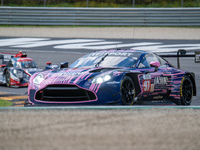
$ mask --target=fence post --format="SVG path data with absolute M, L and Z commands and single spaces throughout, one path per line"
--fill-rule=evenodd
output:
M 183 7 L 184 0 L 181 0 L 181 7 Z
M 89 7 L 89 0 L 87 0 L 87 7 Z
M 3 0 L 1 0 L 1 6 L 3 6 Z
M 135 0 L 133 0 L 133 7 L 135 7 Z
M 46 0 L 44 0 L 44 7 L 46 7 Z

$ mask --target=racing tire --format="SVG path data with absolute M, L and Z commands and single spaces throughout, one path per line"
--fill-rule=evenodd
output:
M 6 86 L 9 87 L 10 87 L 11 77 L 10 79 L 10 74 L 9 70 L 6 70 Z
M 133 105 L 135 97 L 135 87 L 133 82 L 131 78 L 127 76 L 124 76 L 122 80 L 120 88 L 121 96 L 121 100 L 123 105 Z
M 180 93 L 181 105 L 190 105 L 192 101 L 193 93 L 193 85 L 191 80 L 188 76 L 184 76 L 181 82 L 180 89 Z

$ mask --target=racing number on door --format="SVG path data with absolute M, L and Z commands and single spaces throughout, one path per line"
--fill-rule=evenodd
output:
M 151 80 L 144 80 L 143 83 L 143 91 L 146 92 L 150 92 L 151 86 Z

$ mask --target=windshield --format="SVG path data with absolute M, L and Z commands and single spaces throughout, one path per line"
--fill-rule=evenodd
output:
M 104 53 L 100 52 L 98 53 L 93 53 L 85 56 L 79 59 L 73 63 L 70 67 L 71 68 L 90 66 L 91 67 L 111 67 L 135 67 L 135 65 L 140 55 L 141 54 L 137 52 L 125 53 L 127 52 L 120 53 L 116 52 L 110 53 Z
M 22 68 L 36 68 L 36 63 L 35 65 L 34 61 L 23 61 L 21 62 L 17 62 L 17 67 Z

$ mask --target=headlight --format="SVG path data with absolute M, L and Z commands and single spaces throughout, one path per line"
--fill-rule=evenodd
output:
M 33 79 L 33 83 L 36 84 L 40 84 L 44 79 L 44 75 L 41 73 L 40 73 Z
M 93 79 L 92 83 L 98 83 L 99 84 L 107 81 L 111 79 L 111 76 L 110 75 L 107 75 L 103 76 L 99 76 Z
M 15 69 L 14 68 L 13 73 L 19 78 L 23 78 L 23 71 Z

